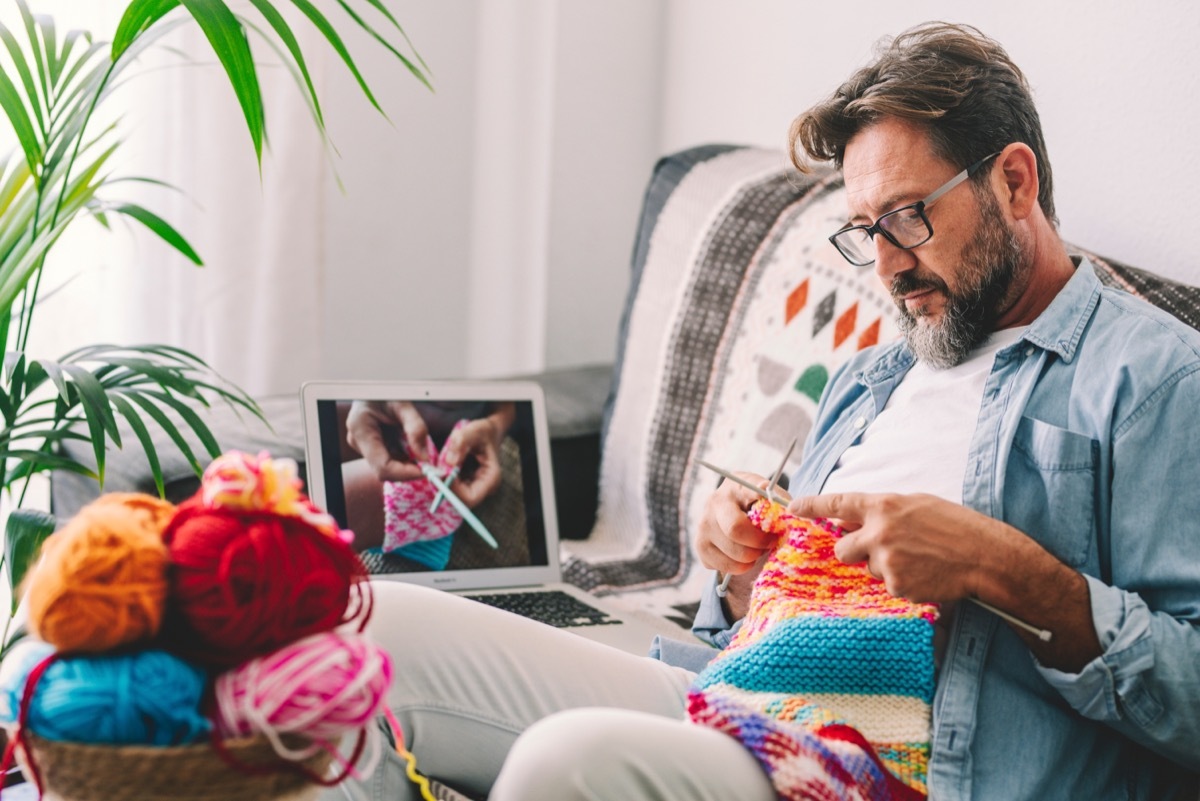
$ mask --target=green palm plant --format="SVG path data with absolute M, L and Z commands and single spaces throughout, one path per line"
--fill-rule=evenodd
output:
M 120 419 L 143 449 L 161 494 L 164 480 L 149 428 L 159 426 L 199 473 L 203 466 L 184 433 L 190 431 L 211 457 L 219 454 L 219 445 L 196 409 L 217 401 L 261 418 L 261 411 L 249 395 L 220 378 L 202 359 L 182 349 L 163 345 L 96 345 L 76 349 L 54 360 L 27 353 L 48 252 L 76 221 L 89 217 L 106 228 L 119 216 L 143 226 L 198 266 L 202 260 L 185 238 L 163 218 L 143 206 L 111 195 L 120 184 L 151 179 L 112 175 L 109 164 L 122 142 L 117 125 L 98 124 L 97 110 L 142 54 L 179 25 L 197 24 L 217 58 L 240 105 L 260 169 L 267 124 L 251 38 L 271 49 L 294 77 L 319 132 L 325 140 L 325 120 L 307 63 L 290 23 L 279 8 L 285 0 L 248 0 L 254 16 L 239 13 L 223 0 L 129 0 L 111 42 L 99 41 L 79 29 L 61 33 L 53 18 L 33 14 L 23 0 L 15 0 L 22 24 L 15 32 L 0 23 L 0 41 L 7 59 L 0 75 L 0 104 L 18 147 L 0 162 L 0 340 L 6 349 L 0 376 L 0 489 L 19 506 L 34 474 L 60 469 L 93 476 L 103 485 L 107 447 L 122 446 Z M 286 0 L 303 21 L 315 27 L 352 75 L 370 106 L 383 113 L 339 33 L 339 26 L 364 30 L 418 80 L 429 87 L 428 70 L 383 0 L 335 0 L 345 17 L 337 26 L 309 0 Z M 19 510 L 10 515 L 4 554 L 7 581 L 14 590 L 38 545 L 54 526 L 46 514 Z M 64 455 L 60 446 L 69 440 L 90 442 L 94 465 Z

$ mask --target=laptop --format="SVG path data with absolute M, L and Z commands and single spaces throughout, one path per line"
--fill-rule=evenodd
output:
M 355 534 L 355 546 L 373 579 L 402 581 L 451 592 L 516 612 L 638 655 L 646 655 L 655 634 L 688 636 L 671 622 L 644 620 L 562 581 L 548 429 L 543 392 L 537 383 L 514 381 L 360 382 L 313 381 L 301 386 L 309 497 Z M 450 442 L 476 444 L 456 473 L 444 459 Z M 367 462 L 362 450 L 381 452 L 390 472 L 383 481 Z

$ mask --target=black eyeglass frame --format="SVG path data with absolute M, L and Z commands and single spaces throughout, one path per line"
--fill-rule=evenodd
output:
M 997 151 L 986 156 L 958 173 L 948 181 L 921 200 L 895 209 L 882 215 L 871 225 L 854 225 L 845 227 L 836 232 L 828 238 L 842 256 L 854 266 L 868 266 L 876 262 L 875 257 L 865 261 L 857 261 L 838 240 L 849 232 L 862 231 L 868 240 L 881 233 L 890 243 L 901 249 L 911 250 L 929 241 L 934 234 L 933 227 L 926 214 L 927 210 L 943 196 L 973 175 L 987 162 L 1000 155 L 1003 151 Z M 907 245 L 900 242 L 884 226 L 884 221 L 896 215 L 915 211 L 925 227 L 927 233 L 920 241 Z

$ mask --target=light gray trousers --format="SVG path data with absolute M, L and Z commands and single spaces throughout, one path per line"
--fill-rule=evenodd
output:
M 395 679 L 388 699 L 421 772 L 476 794 L 488 794 L 491 801 L 729 801 L 773 801 L 775 796 L 762 768 L 735 739 L 685 720 L 686 692 L 694 674 L 649 658 L 635 656 L 447 593 L 386 581 L 373 582 L 376 604 L 368 632 L 392 655 Z M 420 792 L 403 776 L 403 763 L 393 756 L 361 783 L 325 792 L 321 801 L 347 801 L 347 797 L 384 801 L 420 801 Z

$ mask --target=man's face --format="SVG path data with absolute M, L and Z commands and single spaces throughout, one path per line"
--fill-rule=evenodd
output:
M 900 326 L 917 357 L 937 368 L 951 367 L 963 361 L 990 333 L 1001 311 L 1011 304 L 1027 260 L 992 191 L 986 186 L 979 190 L 970 182 L 944 195 L 927 213 L 935 235 L 926 243 L 912 250 L 903 250 L 876 235 L 876 271 L 900 309 Z M 921 199 L 955 175 L 958 169 L 934 154 L 924 131 L 904 121 L 885 119 L 860 132 L 847 145 L 843 167 L 852 222 L 869 224 L 886 212 Z

